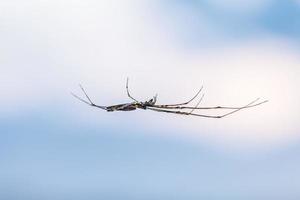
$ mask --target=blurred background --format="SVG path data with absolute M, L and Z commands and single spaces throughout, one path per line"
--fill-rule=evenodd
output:
M 299 91 L 300 79 L 300 0 L 294 0 L 172 0 L 151 1 L 123 0 L 102 1 L 84 0 L 12 0 L 0 2 L 0 92 L 0 199 L 10 200 L 61 199 L 179 199 L 300 199 L 300 193 L 300 111 Z M 165 104 L 186 101 L 203 85 L 205 95 L 201 106 L 243 106 L 257 97 L 270 100 L 267 104 L 240 112 L 222 119 L 209 119 L 145 111 L 107 113 L 85 105 L 71 96 L 70 91 L 82 96 L 78 83 L 83 84 L 92 99 L 99 105 L 108 105 L 130 102 L 125 92 L 126 77 L 130 77 L 130 88 L 133 96 L 142 101 L 148 100 L 158 93 L 158 103 Z

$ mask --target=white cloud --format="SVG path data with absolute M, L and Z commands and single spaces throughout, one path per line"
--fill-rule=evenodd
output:
M 0 78 L 2 95 L 0 109 L 5 112 L 14 113 L 41 106 L 52 104 L 63 104 L 68 112 L 80 112 L 69 105 L 71 100 L 69 90 L 80 92 L 77 87 L 78 82 L 83 83 L 99 104 L 119 103 L 128 100 L 124 91 L 125 77 L 130 76 L 133 93 L 143 100 L 152 97 L 155 93 L 159 93 L 159 102 L 166 103 L 182 101 L 189 97 L 203 84 L 205 88 L 206 97 L 203 103 L 207 105 L 230 104 L 241 105 L 259 96 L 271 101 L 260 108 L 242 112 L 223 120 L 209 120 L 152 113 L 132 115 L 136 123 L 144 125 L 146 129 L 155 126 L 176 130 L 180 129 L 184 136 L 205 139 L 214 144 L 241 147 L 248 146 L 252 147 L 273 145 L 293 139 L 300 128 L 296 120 L 300 118 L 298 111 L 300 106 L 297 88 L 300 61 L 296 50 L 275 39 L 254 41 L 250 44 L 233 44 L 231 47 L 190 52 L 175 48 L 165 29 L 154 24 L 147 24 L 145 19 L 151 17 L 151 13 L 143 4 L 132 1 L 58 1 L 33 1 L 25 6 L 16 2 L 9 5 L 2 2 L 0 18 L 3 25 L 0 35 L 1 71 Z M 116 114 L 118 120 L 123 116 Z

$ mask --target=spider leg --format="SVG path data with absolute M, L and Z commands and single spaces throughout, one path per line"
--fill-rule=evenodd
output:
M 131 99 L 138 103 L 140 101 L 138 101 L 130 95 L 128 84 L 129 82 L 129 78 L 127 78 L 126 85 L 127 96 Z
M 218 109 L 222 109 L 235 110 L 241 108 L 239 107 L 220 106 L 204 107 L 200 107 L 184 106 L 175 106 L 169 107 L 165 105 L 154 105 L 152 106 L 158 108 L 175 109 L 184 109 L 201 110 L 207 110 Z M 249 108 L 257 106 L 267 102 L 269 101 L 267 100 L 254 104 L 252 104 L 246 107 L 247 108 Z
M 203 94 L 200 99 L 196 105 L 189 113 L 192 114 L 194 110 L 198 107 L 202 100 L 203 100 L 204 94 Z
M 222 118 L 219 116 L 214 116 L 206 115 L 196 114 L 188 112 L 176 111 L 169 110 L 156 108 L 146 108 L 153 111 L 168 113 L 170 113 L 184 115 L 190 115 L 202 117 L 211 118 Z
M 247 108 L 259 100 L 259 98 L 256 99 L 248 104 L 235 110 L 234 110 L 223 115 L 221 116 L 224 117 L 225 117 L 232 114 L 237 112 L 243 109 Z
M 202 117 L 209 118 L 222 118 L 232 114 L 241 110 L 247 108 L 251 105 L 255 103 L 255 102 L 259 100 L 260 99 L 257 99 L 253 101 L 244 106 L 237 109 L 233 111 L 226 113 L 222 115 L 210 115 L 198 114 L 190 112 L 177 111 L 169 110 L 168 109 L 168 108 L 162 109 L 160 108 L 150 107 L 146 108 L 153 111 L 161 112 L 177 114 L 184 115 L 189 115 Z
M 189 100 L 187 102 L 175 104 L 170 104 L 158 105 L 154 105 L 161 108 L 165 108 L 177 106 L 186 105 L 193 101 L 200 93 L 202 91 L 203 87 L 203 85 L 196 94 L 197 95 L 195 95 Z
M 91 105 L 91 103 L 86 101 L 87 100 L 84 100 L 73 93 L 71 91 L 71 95 L 81 101 L 86 104 Z
M 79 97 L 73 93 L 71 91 L 71 95 L 73 96 L 84 103 L 88 104 L 88 105 L 102 109 L 106 110 L 108 109 L 104 106 L 101 106 L 94 104 L 90 98 L 87 94 L 83 87 L 79 84 L 79 86 L 85 95 L 88 100 L 88 101 L 85 100 Z
M 94 104 L 93 103 L 89 97 L 84 89 L 80 83 L 79 86 L 85 95 L 88 100 L 89 100 L 90 104 Z

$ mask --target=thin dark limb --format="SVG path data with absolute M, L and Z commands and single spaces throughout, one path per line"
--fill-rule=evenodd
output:
M 152 106 L 157 108 L 174 109 L 187 109 L 198 110 L 202 110 L 219 109 L 224 109 L 235 110 L 241 108 L 239 107 L 233 107 L 221 106 L 205 107 L 199 107 L 183 106 L 173 106 L 169 107 L 169 105 L 154 105 Z M 262 104 L 268 102 L 268 100 L 264 100 L 266 101 L 263 101 L 259 103 L 247 106 L 247 108 L 249 108 L 257 106 Z
M 138 101 L 130 95 L 128 86 L 129 78 L 127 78 L 126 85 L 127 96 L 133 100 L 138 103 L 140 101 Z
M 235 110 L 222 115 L 209 115 L 197 114 L 189 112 L 175 111 L 164 109 L 149 107 L 147 109 L 159 112 L 171 113 L 176 114 L 185 115 L 189 115 L 202 117 L 211 118 L 222 118 L 232 114 L 241 110 L 247 108 L 259 100 L 259 98 L 255 100 L 246 105 Z
M 85 100 L 79 97 L 73 93 L 70 94 L 79 100 L 91 106 L 106 110 L 108 109 L 104 106 L 100 106 L 93 103 L 87 94 L 83 87 L 79 84 L 79 86 L 85 95 L 88 100 L 88 101 Z
M 196 94 L 195 96 L 194 96 L 189 100 L 187 102 L 175 104 L 171 104 L 159 105 L 155 105 L 155 107 L 162 108 L 166 108 L 176 106 L 186 105 L 193 101 L 200 93 L 202 91 L 203 87 L 203 85 Z M 200 100 L 199 104 L 201 102 Z
M 203 99 L 204 95 L 205 94 L 203 94 L 198 102 L 194 108 L 195 109 L 193 109 L 189 112 L 190 114 L 193 113 L 193 112 L 199 105 Z

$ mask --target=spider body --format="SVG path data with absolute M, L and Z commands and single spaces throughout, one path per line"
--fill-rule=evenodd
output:
M 132 111 L 137 109 L 137 107 L 136 103 L 124 103 L 126 104 L 122 104 L 114 105 L 106 107 L 106 111 L 108 112 L 119 111 Z
M 127 78 L 126 86 L 127 96 L 135 102 L 129 103 L 120 104 L 109 106 L 102 106 L 94 104 L 89 97 L 81 85 L 79 85 L 81 89 L 86 96 L 87 100 L 81 98 L 72 93 L 71 93 L 74 97 L 83 102 L 91 106 L 99 108 L 108 111 L 106 112 L 123 111 L 132 111 L 137 109 L 150 110 L 158 112 L 170 113 L 182 115 L 189 115 L 201 117 L 212 118 L 222 118 L 232 114 L 243 109 L 257 106 L 267 102 L 267 100 L 258 103 L 256 102 L 260 99 L 258 98 L 244 106 L 236 107 L 215 106 L 209 107 L 198 107 L 204 96 L 203 94 L 196 106 L 185 106 L 194 100 L 199 94 L 202 90 L 203 87 L 199 90 L 193 98 L 188 101 L 183 103 L 158 105 L 156 104 L 157 98 L 157 94 L 151 99 L 147 101 L 142 102 L 137 100 L 130 95 L 128 87 L 128 80 Z M 196 110 L 231 110 L 219 115 L 208 115 L 206 114 L 192 113 Z
M 134 102 L 130 103 L 120 104 L 109 106 L 106 107 L 106 111 L 108 112 L 119 111 L 132 111 L 138 109 L 142 109 L 146 110 L 148 106 L 154 106 L 156 101 L 156 96 L 148 101 L 142 102 Z

